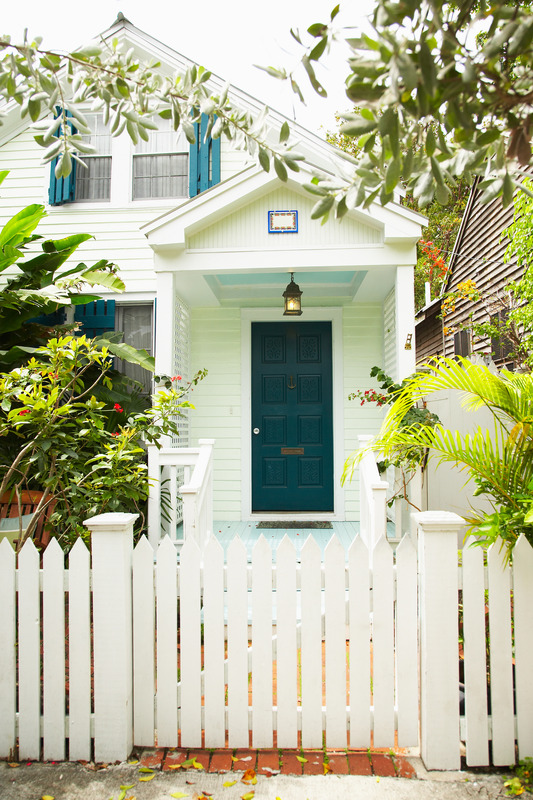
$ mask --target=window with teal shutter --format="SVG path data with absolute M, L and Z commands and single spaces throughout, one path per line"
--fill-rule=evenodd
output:
M 189 196 L 193 197 L 220 182 L 220 139 L 214 139 L 210 136 L 206 139 L 206 134 L 208 122 L 208 115 L 202 114 L 200 123 L 194 123 L 196 142 L 190 145 L 189 188 Z
M 69 176 L 57 178 L 55 174 L 55 169 L 59 158 L 55 158 L 51 163 L 49 191 L 49 205 L 60 205 L 66 203 L 73 202 L 75 198 L 76 168 L 77 164 L 73 159 L 72 164 L 72 170 Z M 67 118 L 73 116 L 67 109 L 66 114 Z M 77 132 L 72 123 L 68 123 L 72 127 L 73 133 Z M 58 108 L 56 118 L 61 113 Z M 61 136 L 61 127 L 57 133 Z
M 107 331 L 115 331 L 115 300 L 99 300 L 85 304 L 75 306 L 75 312 L 74 317 L 76 322 L 81 323 L 81 334 L 85 335 L 90 338 L 97 336 Z

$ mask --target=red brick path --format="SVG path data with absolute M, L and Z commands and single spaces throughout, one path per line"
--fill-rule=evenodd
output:
M 406 756 L 399 754 L 374 753 L 369 751 L 285 750 L 267 749 L 263 750 L 247 749 L 231 750 L 227 749 L 207 750 L 161 749 L 145 749 L 139 752 L 140 766 L 148 767 L 155 770 L 171 770 L 184 761 L 194 758 L 197 764 L 201 764 L 205 770 L 212 773 L 241 772 L 251 769 L 256 771 L 259 775 L 270 776 L 274 774 L 297 775 L 333 774 L 342 775 L 372 775 L 386 777 L 416 778 L 416 772 Z

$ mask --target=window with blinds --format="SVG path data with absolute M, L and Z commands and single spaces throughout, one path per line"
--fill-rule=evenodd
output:
M 86 166 L 77 165 L 75 188 L 75 201 L 94 201 L 109 200 L 111 192 L 111 168 L 112 164 L 111 151 L 111 137 L 108 127 L 104 125 L 102 117 L 96 114 L 87 114 L 86 116 L 91 130 L 90 134 L 83 135 L 83 139 L 95 148 L 95 154 L 83 154 L 82 160 Z
M 141 141 L 136 145 L 133 160 L 133 177 L 132 194 L 133 200 L 138 200 L 156 198 L 165 198 L 188 197 L 189 145 L 184 134 L 180 132 L 176 132 L 172 129 L 170 120 L 166 121 L 158 121 L 159 129 L 155 131 L 150 131 L 148 141 Z

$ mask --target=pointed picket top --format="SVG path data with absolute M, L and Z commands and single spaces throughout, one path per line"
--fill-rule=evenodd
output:
M 43 555 L 43 567 L 50 566 L 59 562 L 63 565 L 64 561 L 64 554 L 62 549 L 58 542 L 57 538 L 55 537 L 51 539 L 46 548 Z
M 296 557 L 296 548 L 290 537 L 286 533 L 283 537 L 276 550 L 276 562 L 278 563 L 282 560 Z
M 34 542 L 29 538 L 24 544 L 21 549 L 19 553 L 19 565 L 27 564 L 31 564 L 35 562 L 35 561 L 39 562 L 39 552 L 35 546 Z
M 163 537 L 158 546 L 157 555 L 157 562 L 159 563 L 165 559 L 176 558 L 176 549 L 168 534 Z
M 201 551 L 196 541 L 191 537 L 186 540 L 180 551 L 180 562 L 182 565 L 186 562 L 199 563 L 201 556 Z
M 79 536 L 71 549 L 68 557 L 69 561 L 69 565 L 76 561 L 80 561 L 90 556 L 89 550 L 82 538 Z
M 399 554 L 400 555 L 410 556 L 413 552 L 416 556 L 417 549 L 414 543 L 412 538 L 409 534 L 405 534 L 402 538 L 396 549 L 397 559 Z
M 205 547 L 204 552 L 204 563 L 208 563 L 211 558 L 218 558 L 223 557 L 223 547 L 216 537 L 212 534 L 211 534 Z
M 390 557 L 392 561 L 392 549 L 385 535 L 380 536 L 373 549 L 374 558 L 381 555 L 385 557 Z
M 272 561 L 272 549 L 270 544 L 262 533 L 254 545 L 252 551 L 252 561 Z
M 329 560 L 329 558 L 339 558 L 341 553 L 344 560 L 345 553 L 344 548 L 335 534 L 333 534 L 326 546 L 324 552 L 324 558 Z
M 318 556 L 321 561 L 321 549 L 313 535 L 309 534 L 301 549 L 301 555 L 302 559 L 307 558 L 312 558 Z
M 228 546 L 227 551 L 227 560 L 237 560 L 242 559 L 247 560 L 247 550 L 245 544 L 239 536 L 235 536 L 231 541 Z
M 348 556 L 350 561 L 361 559 L 365 559 L 368 564 L 368 548 L 364 540 L 359 533 L 358 533 L 353 540 L 348 550 Z
M 7 560 L 10 559 L 14 562 L 16 557 L 14 547 L 6 537 L 0 543 L 0 560 L 7 563 Z
M 533 548 L 525 536 L 521 533 L 513 549 L 513 561 L 515 564 L 518 558 L 520 561 L 525 560 L 531 564 L 533 561 Z
M 153 558 L 154 551 L 153 548 L 145 534 L 143 534 L 139 539 L 137 544 L 134 549 L 134 558 L 136 553 L 138 553 L 142 556 L 145 555 L 146 557 L 150 554 Z
M 489 567 L 499 565 L 503 571 L 509 566 L 506 557 L 507 548 L 505 543 L 499 536 L 490 546 L 487 550 L 487 563 Z

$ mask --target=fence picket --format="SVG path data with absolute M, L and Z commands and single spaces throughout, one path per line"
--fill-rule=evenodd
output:
M 276 677 L 277 685 L 277 747 L 296 747 L 298 743 L 297 692 L 298 685 L 297 662 L 297 637 L 296 633 L 297 615 L 297 580 L 296 549 L 286 534 L 276 550 L 276 613 L 277 647 Z
M 180 554 L 180 585 L 179 589 L 180 609 L 180 661 L 181 683 L 181 744 L 188 747 L 201 747 L 202 741 L 201 694 L 201 671 L 202 667 L 201 650 L 201 585 L 200 576 L 201 552 L 195 540 L 191 538 L 185 542 Z
M 417 622 L 417 552 L 411 537 L 407 535 L 403 537 L 396 551 L 397 584 L 396 617 L 396 693 L 398 712 L 397 728 L 398 732 L 398 745 L 402 747 L 418 746 L 418 662 L 412 655 L 417 652 L 418 627 Z
M 247 747 L 249 742 L 248 730 L 248 612 L 247 567 L 247 552 L 244 543 L 237 537 L 228 545 L 227 556 L 227 606 L 228 700 L 228 739 L 230 747 Z
M 146 536 L 142 536 L 134 550 L 132 562 L 133 570 L 133 663 L 134 721 L 135 743 L 140 746 L 154 746 L 155 716 L 154 698 L 155 692 L 155 601 L 154 578 L 154 552 Z
M 362 538 L 358 535 L 351 544 L 348 555 L 349 563 L 349 600 L 350 678 L 350 701 L 349 708 L 350 748 L 365 748 L 371 745 L 371 719 L 370 715 L 371 695 L 370 643 L 370 578 L 368 549 Z
M 252 696 L 252 739 L 254 747 L 272 747 L 273 743 L 272 691 L 273 687 L 272 646 L 272 622 L 273 618 L 272 589 L 272 551 L 265 537 L 261 534 L 252 551 Z
M 204 652 L 205 746 L 209 748 L 225 747 L 225 693 L 224 670 L 224 552 L 219 542 L 212 535 L 204 552 Z
M 347 743 L 347 719 L 346 672 L 346 601 L 345 578 L 345 551 L 336 536 L 332 536 L 325 549 L 324 560 L 325 568 L 325 668 L 326 714 L 326 741 L 328 747 L 346 748 Z
M 40 664 L 40 598 L 39 575 L 39 554 L 32 541 L 28 539 L 19 553 L 19 687 L 24 687 L 24 691 L 19 691 L 19 758 L 39 760 L 40 756 L 40 709 L 41 705 Z
M 394 738 L 394 626 L 393 557 L 392 550 L 386 539 L 381 537 L 375 547 L 373 553 L 373 624 L 372 628 L 373 650 L 373 685 L 374 731 L 373 743 L 375 747 L 387 747 Z
M 515 675 L 518 752 L 520 760 L 533 756 L 533 727 L 531 722 L 533 718 L 533 686 L 531 680 L 533 673 L 533 643 L 532 639 L 533 625 L 533 549 L 522 534 L 515 546 L 513 553 L 514 625 L 515 647 Z
M 470 546 L 476 540 L 471 537 L 465 544 L 462 557 L 463 569 L 463 623 L 466 747 L 466 759 L 469 766 L 487 765 L 489 761 L 488 735 L 487 688 L 487 675 L 485 625 L 484 552 L 482 548 Z
M 510 602 L 510 568 L 504 564 L 505 549 L 499 539 L 489 549 L 487 553 L 489 585 L 489 615 L 492 737 L 492 754 L 494 766 L 514 764 L 515 754 L 513 699 L 511 623 Z
M 44 760 L 64 760 L 65 756 L 65 619 L 64 570 L 64 554 L 55 537 L 48 545 L 43 555 L 43 743 Z
M 8 540 L 4 539 L 0 543 L 0 607 L 3 611 L 0 615 L 0 758 L 9 758 L 15 745 L 16 737 L 16 653 L 15 647 L 16 637 L 16 595 L 15 590 L 16 582 L 15 575 L 16 559 L 14 551 Z
M 178 656 L 177 638 L 178 634 L 177 603 L 177 573 L 176 550 L 169 537 L 165 536 L 159 546 L 157 555 L 156 590 L 157 661 L 157 680 L 156 701 L 158 745 L 162 747 L 175 747 L 178 743 L 178 690 L 177 686 Z
M 90 553 L 80 537 L 70 551 L 68 579 L 69 595 L 69 760 L 73 761 L 82 760 L 89 761 L 91 757 L 91 727 L 90 723 L 91 705 L 91 676 L 90 672 L 91 658 L 90 601 Z
M 316 748 L 322 746 L 322 659 L 321 604 L 321 549 L 312 536 L 309 536 L 301 550 L 301 615 L 302 619 L 301 638 L 301 692 L 302 714 L 302 747 Z

